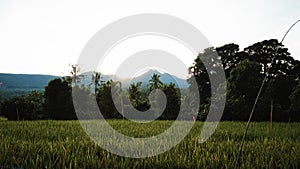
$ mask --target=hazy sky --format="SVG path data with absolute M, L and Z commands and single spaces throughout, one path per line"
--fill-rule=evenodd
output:
M 204 1 L 196 0 L 187 1 L 165 0 L 159 0 L 143 1 L 139 0 L 101 1 L 73 1 L 53 0 L 49 1 L 33 0 L 20 1 L 14 0 L 0 0 L 0 73 L 24 73 L 66 75 L 69 68 L 68 64 L 76 62 L 84 46 L 91 37 L 99 30 L 108 24 L 123 17 L 143 13 L 161 13 L 175 16 L 187 21 L 195 26 L 206 36 L 213 46 L 220 46 L 231 42 L 239 44 L 241 49 L 259 41 L 272 38 L 281 39 L 291 24 L 300 18 L 300 0 L 284 0 L 280 1 L 272 0 L 251 0 L 247 1 L 235 0 L 226 0 L 218 1 L 208 0 Z M 284 43 L 289 49 L 290 53 L 297 59 L 300 59 L 300 22 L 290 33 L 287 37 Z M 112 73 L 111 67 L 117 67 L 109 65 L 101 70 L 105 73 Z M 192 59 L 186 62 L 192 62 Z

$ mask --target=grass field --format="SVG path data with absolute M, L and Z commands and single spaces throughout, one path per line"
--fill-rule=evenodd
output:
M 246 123 L 238 122 L 221 122 L 213 135 L 207 142 L 200 144 L 198 139 L 203 123 L 197 122 L 187 137 L 179 144 L 169 151 L 153 157 L 138 159 L 134 159 L 122 157 L 112 154 L 101 148 L 92 142 L 82 129 L 78 121 L 27 121 L 15 122 L 0 120 L 0 168 L 23 168 L 27 169 L 38 168 L 142 168 L 233 168 L 236 157 Z M 274 123 L 271 130 L 269 123 L 252 123 L 245 143 L 243 153 L 240 160 L 240 168 L 300 168 L 300 123 Z M 122 132 L 132 136 L 143 137 L 159 133 L 172 124 L 172 121 L 158 121 L 145 125 L 142 131 L 138 131 L 142 127 L 139 125 L 120 120 L 112 120 L 108 122 L 115 128 Z

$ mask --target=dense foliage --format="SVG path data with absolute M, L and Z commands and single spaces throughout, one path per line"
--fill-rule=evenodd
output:
M 213 69 L 220 69 L 220 62 L 227 78 L 227 100 L 223 120 L 245 120 L 248 118 L 263 79 L 266 77 L 266 82 L 262 91 L 262 95 L 259 99 L 258 106 L 255 110 L 254 120 L 259 121 L 271 120 L 274 121 L 295 121 L 299 120 L 298 115 L 300 111 L 299 107 L 294 104 L 299 101 L 295 90 L 297 90 L 296 86 L 299 82 L 300 72 L 300 62 L 294 59 L 283 45 L 274 39 L 256 43 L 240 51 L 238 44 L 228 44 L 221 47 L 205 49 L 203 53 L 200 53 L 194 61 L 193 65 L 189 69 L 190 73 L 197 81 L 200 96 L 201 96 L 199 113 L 203 114 L 210 105 L 211 93 L 211 86 L 209 76 L 217 76 L 218 72 Z M 206 69 L 209 65 L 209 71 Z
M 1 110 L 2 115 L 9 119 L 10 120 L 29 120 L 44 119 L 46 116 L 44 110 L 44 102 L 43 93 L 34 91 L 29 94 L 30 95 L 20 97 L 16 97 L 6 100 L 5 99 L 2 103 Z
M 73 106 L 72 97 L 72 89 L 69 82 L 67 80 L 63 80 L 59 78 L 58 78 L 49 82 L 48 86 L 46 86 L 44 95 L 45 99 L 45 111 L 49 119 L 63 120 L 76 119 L 76 114 Z

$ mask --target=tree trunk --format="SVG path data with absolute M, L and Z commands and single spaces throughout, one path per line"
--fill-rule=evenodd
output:
M 17 121 L 19 121 L 19 112 L 17 107 L 16 109 L 17 117 Z
M 273 116 L 273 97 L 271 100 L 270 114 L 270 120 L 271 126 L 272 128 Z

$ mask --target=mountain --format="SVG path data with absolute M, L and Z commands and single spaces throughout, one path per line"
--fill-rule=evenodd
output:
M 111 79 L 115 80 L 113 81 L 118 81 L 122 82 L 122 87 L 124 88 L 128 88 L 132 82 L 133 83 L 142 82 L 142 88 L 146 88 L 149 81 L 154 73 L 160 75 L 160 80 L 165 84 L 174 83 L 176 87 L 187 88 L 188 88 L 189 84 L 187 83 L 186 79 L 182 79 L 173 75 L 171 75 L 167 73 L 162 73 L 158 71 L 154 70 L 148 70 L 147 72 L 143 73 L 136 77 L 132 78 L 121 78 L 117 76 L 113 75 L 101 75 L 101 81 L 107 81 Z M 95 74 L 94 72 L 84 72 L 86 73 L 82 73 L 83 77 L 81 82 L 85 85 L 91 84 L 91 80 L 94 73 Z
M 19 89 L 26 88 L 32 88 L 36 89 L 43 88 L 47 85 L 49 81 L 57 77 L 57 76 L 48 75 L 44 75 L 26 74 L 12 74 L 0 73 L 0 82 L 2 82 L 1 88 L 21 88 Z
M 131 84 L 133 82 L 142 82 L 143 86 L 147 85 L 149 82 L 149 81 L 153 75 L 153 74 L 157 74 L 160 75 L 160 80 L 165 84 L 174 83 L 176 87 L 184 88 L 188 88 L 189 84 L 187 83 L 186 79 L 182 79 L 174 75 L 171 75 L 167 73 L 162 73 L 156 70 L 150 70 L 136 77 L 131 80 Z
M 27 74 L 16 74 L 0 73 L 0 98 L 8 98 L 16 96 L 25 95 L 29 93 L 34 90 L 40 91 L 44 91 L 46 85 L 47 86 L 49 81 L 60 76 L 45 75 Z M 155 73 L 160 75 L 160 79 L 164 84 L 174 83 L 176 87 L 188 88 L 188 84 L 186 79 L 182 79 L 170 74 L 164 73 L 154 70 L 150 70 L 132 79 L 128 78 L 126 79 L 122 78 L 112 75 L 101 75 L 101 81 L 107 81 L 111 79 L 117 81 L 121 81 L 124 88 L 128 88 L 131 83 L 142 82 L 142 88 L 146 88 L 152 75 Z M 84 77 L 81 82 L 86 86 L 91 84 L 92 74 L 93 76 L 94 72 L 87 72 L 82 74 Z
M 34 90 L 39 91 L 43 91 L 47 85 L 49 81 L 56 78 L 58 76 L 46 75 L 26 74 L 16 74 L 0 73 L 0 97 L 3 98 L 8 98 L 16 96 L 24 95 L 28 94 L 32 91 Z

